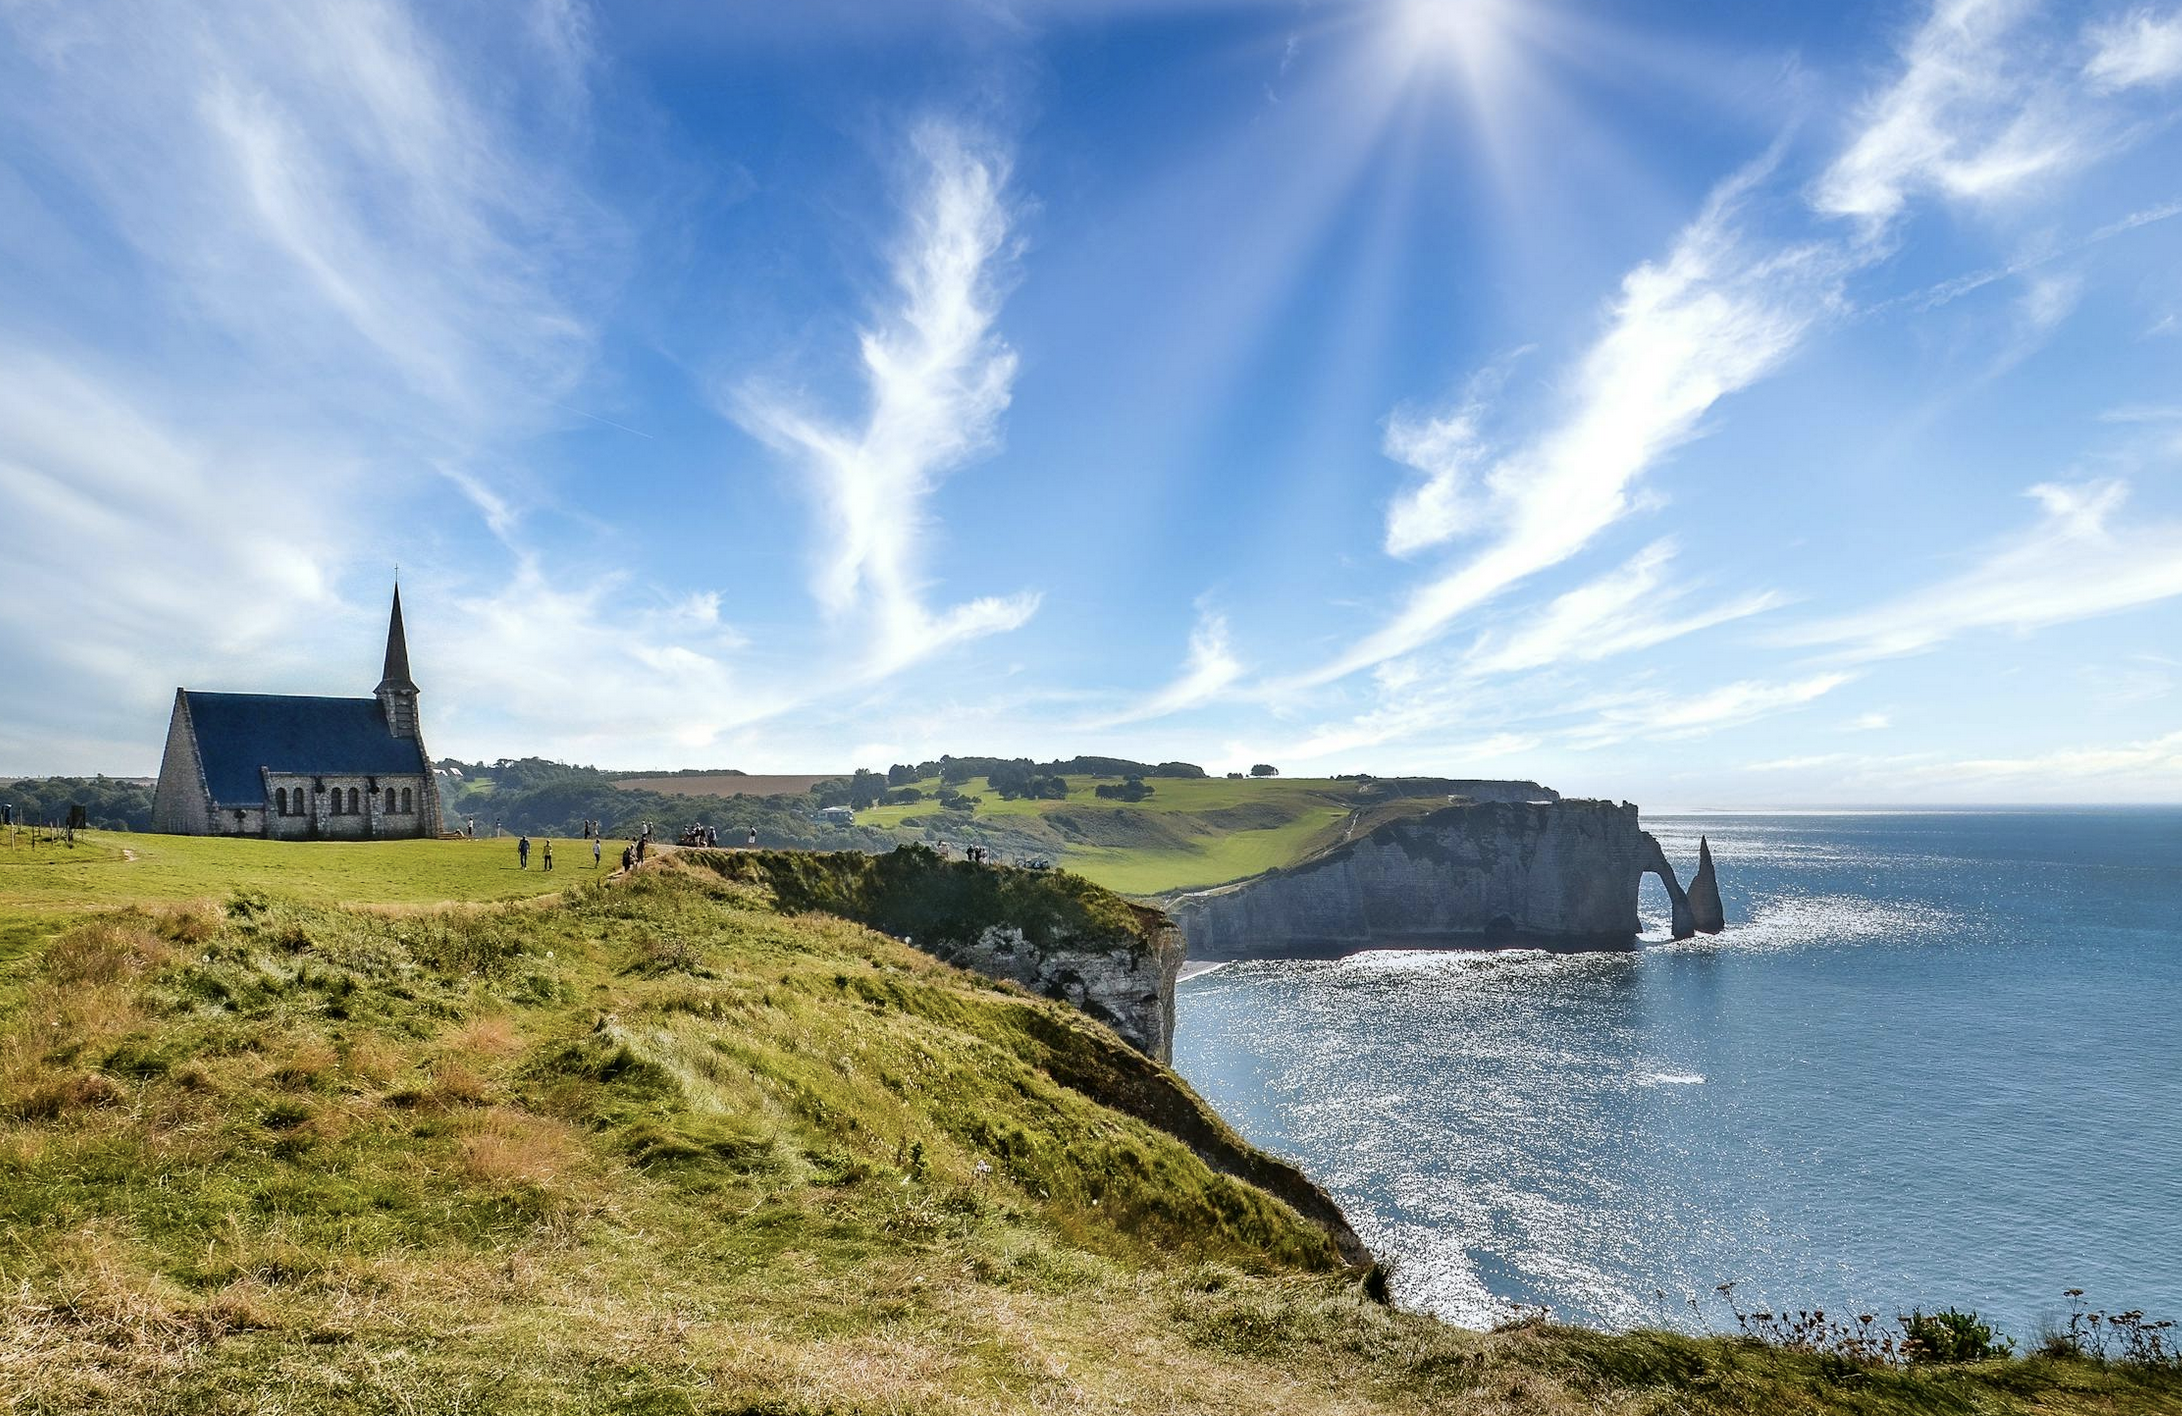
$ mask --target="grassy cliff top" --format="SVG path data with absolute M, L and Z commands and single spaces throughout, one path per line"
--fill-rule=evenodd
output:
M 1361 812 L 1383 816 L 1428 810 L 1442 799 L 1380 800 L 1355 781 L 1327 779 L 1152 778 L 1151 795 L 1135 803 L 1096 796 L 1098 785 L 1116 786 L 1121 779 L 1069 776 L 1067 798 L 1003 800 L 984 778 L 974 778 L 955 789 L 980 799 L 969 821 L 939 812 L 933 800 L 859 811 L 858 824 L 885 827 L 939 823 L 939 833 L 955 840 L 989 839 L 1014 852 L 1041 853 L 1109 889 L 1140 897 L 1223 883 L 1296 862 L 1343 839 Z M 930 797 L 940 789 L 937 778 L 913 785 Z
M 229 888 L 211 868 L 181 900 L 13 919 L 26 943 L 0 960 L 0 1409 L 28 1412 L 1544 1412 L 1548 1413 L 2174 1411 L 2182 1382 L 2069 1360 L 1910 1371 L 1865 1368 L 1723 1340 L 1589 1334 L 1536 1326 L 1473 1334 L 1374 1303 L 1317 1229 L 1266 1193 L 1217 1171 L 1147 1115 L 1146 1097 L 1239 1145 L 1178 1079 L 1068 1008 L 957 972 L 871 929 L 819 914 L 782 913 L 780 896 L 686 864 L 651 870 L 625 885 L 482 905 L 363 907 Z M 406 889 L 405 848 L 380 845 L 391 876 Z M 367 857 L 331 893 L 369 892 Z

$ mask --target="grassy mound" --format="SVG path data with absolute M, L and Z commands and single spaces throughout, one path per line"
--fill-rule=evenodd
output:
M 2182 1383 L 2082 1362 L 2019 1361 L 1930 1371 L 1878 1371 L 1726 1340 L 1599 1336 L 1534 1326 L 1477 1335 L 1378 1305 L 1319 1228 L 1267 1192 L 1205 1163 L 1194 1127 L 1241 1146 L 1179 1081 L 1067 1008 L 959 973 L 854 922 L 792 910 L 794 872 L 770 872 L 760 886 L 685 867 L 544 900 L 424 908 L 336 906 L 246 891 L 215 903 L 145 904 L 67 919 L 0 965 L 0 1409 L 25 1412 L 996 1412 L 1005 1411 L 1954 1412 L 2175 1410 Z

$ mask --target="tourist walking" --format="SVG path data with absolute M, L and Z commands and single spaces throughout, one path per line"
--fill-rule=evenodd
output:
M 622 855 L 622 871 L 627 872 L 633 868 L 636 860 L 636 848 L 633 843 L 624 847 Z
M 531 849 L 531 844 L 527 835 L 523 835 L 519 840 L 517 848 L 520 868 L 527 870 L 529 857 Z
M 554 867 L 553 847 L 552 842 L 549 838 L 543 845 L 543 870 L 552 871 Z
M 594 870 L 598 869 L 600 865 L 602 852 L 602 840 L 597 834 L 591 837 L 592 847 L 592 852 L 594 859 Z

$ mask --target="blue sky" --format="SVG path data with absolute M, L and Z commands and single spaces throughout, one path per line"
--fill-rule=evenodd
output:
M 398 560 L 433 749 L 462 757 L 543 754 L 609 766 L 828 770 L 957 752 L 1188 758 L 1214 768 L 1520 775 L 1657 807 L 1791 803 L 2182 799 L 2182 18 L 2173 4 L 1610 5 L 1591 0 L 909 0 L 625 7 L 180 2 L 0 9 L 0 772 L 153 770 L 173 687 L 367 692 Z

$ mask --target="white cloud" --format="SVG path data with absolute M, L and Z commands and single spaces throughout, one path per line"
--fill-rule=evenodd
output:
M 1881 712 L 1866 712 L 1855 717 L 1843 725 L 1843 731 L 1858 732 L 1878 731 L 1892 727 L 1891 715 Z
M 2152 739 L 2102 747 L 2071 747 L 2022 757 L 1966 759 L 1905 768 L 1905 775 L 1927 781 L 1960 782 L 1993 782 L 2029 779 L 2066 786 L 2074 783 L 2126 777 L 2137 787 L 2182 788 L 2182 731 Z
M 1742 770 L 1756 773 L 1798 772 L 1851 763 L 1860 763 L 1869 760 L 1853 754 L 1833 753 L 1778 758 L 1744 764 Z
M 71 589 L 68 633 L 0 611 L 0 636 L 22 635 L 8 660 L 63 701 L 96 705 L 54 743 L 108 734 L 108 750 L 70 765 L 45 755 L 25 767 L 114 766 L 156 753 L 158 717 L 143 708 L 181 682 L 323 692 L 369 684 L 373 662 L 330 663 L 325 645 L 382 617 L 387 571 L 414 548 L 413 576 L 440 547 L 417 502 L 442 467 L 506 537 L 522 507 L 481 475 L 512 442 L 559 422 L 550 402 L 586 376 L 596 340 L 589 310 L 617 283 L 627 242 L 623 224 L 590 201 L 559 149 L 537 142 L 529 120 L 544 94 L 581 95 L 590 62 L 576 8 L 548 27 L 558 56 L 547 80 L 507 53 L 472 67 L 459 15 L 362 0 L 298 7 L 256 0 L 206 7 L 151 1 L 92 13 L 76 6 L 0 6 L 0 120 L 15 220 L 0 221 L 0 254 L 17 341 L 0 348 L 0 517 L 14 534 L 9 563 Z M 368 565 L 363 603 L 344 604 L 341 589 Z M 487 698 L 520 688 L 514 670 Z
M 1850 142 L 1813 187 L 1812 201 L 1822 213 L 1862 218 L 1874 234 L 1901 212 L 1912 195 L 1927 190 L 1972 199 L 2000 194 L 2061 166 L 2084 149 L 2089 137 L 2080 113 L 2042 82 L 2040 61 L 2027 44 L 2010 44 L 2027 7 L 2021 0 L 1941 0 L 1903 48 L 1904 69 L 1895 83 L 1865 103 Z
M 1223 614 L 1200 606 L 1198 621 L 1191 635 L 1187 661 L 1181 673 L 1171 682 L 1117 714 L 1083 724 L 1087 728 L 1107 727 L 1159 718 L 1210 702 L 1237 682 L 1245 668 L 1231 649 L 1227 619 Z
M 1480 524 L 1487 510 L 1482 489 L 1476 484 L 1488 453 L 1477 428 L 1484 410 L 1474 402 L 1455 411 L 1426 417 L 1398 416 L 1391 421 L 1384 442 L 1385 455 L 1426 475 L 1424 481 L 1400 493 L 1388 514 L 1385 546 L 1389 554 L 1400 556 L 1468 534 Z
M 491 430 L 533 431 L 548 421 L 542 401 L 570 388 L 588 366 L 595 336 L 580 308 L 614 279 L 625 237 L 619 222 L 586 199 L 550 151 L 534 150 L 515 111 L 537 95 L 519 67 L 467 72 L 456 48 L 397 5 L 347 0 L 307 8 L 247 0 L 213 7 L 141 4 L 96 23 L 75 7 L 9 7 L 23 62 L 10 70 L 9 117 L 163 282 L 181 319 L 207 322 L 243 344 L 246 375 L 299 390 L 305 406 L 337 416 L 363 406 L 399 408 L 402 424 L 460 440 Z M 580 84 L 588 58 L 568 31 L 560 84 Z
M 979 599 L 936 614 L 926 606 L 916 550 L 930 525 L 926 505 L 945 473 L 997 445 L 1000 418 L 1010 401 L 1017 357 L 994 328 L 1015 250 L 1007 191 L 1008 163 L 1001 153 L 954 126 L 927 121 L 911 135 L 921 179 L 892 268 L 899 302 L 860 342 L 869 406 L 860 427 L 835 426 L 756 386 L 745 387 L 736 399 L 735 417 L 748 430 L 778 449 L 799 455 L 815 475 L 824 514 L 814 592 L 835 616 L 869 613 L 874 630 L 873 673 L 891 672 L 957 641 L 1019 627 L 1036 611 L 1034 593 Z
M 1680 610 L 1696 594 L 1691 586 L 1668 584 L 1665 573 L 1676 551 L 1672 539 L 1663 539 L 1650 544 L 1619 569 L 1564 594 L 1511 627 L 1482 634 L 1462 663 L 1465 671 L 1478 675 L 1516 672 L 1569 662 L 1593 661 L 1657 645 L 1719 624 L 1761 613 L 1783 602 L 1772 591 L 1735 596 L 1719 604 Z
M 447 607 L 411 631 L 421 679 L 433 697 L 435 720 L 445 725 L 441 752 L 464 744 L 513 738 L 535 751 L 624 765 L 642 761 L 677 761 L 718 741 L 724 732 L 780 712 L 787 702 L 747 682 L 729 662 L 744 638 L 721 619 L 719 595 L 703 593 L 664 602 L 614 575 L 582 582 L 548 572 L 535 556 L 523 554 L 512 577 L 481 594 L 444 582 L 404 600 Z
M 142 685 L 143 657 L 150 646 L 198 645 L 182 662 L 215 663 L 229 656 L 294 656 L 285 633 L 302 617 L 336 610 L 332 571 L 347 555 L 335 531 L 340 519 L 326 489 L 295 485 L 286 456 L 303 451 L 261 440 L 246 453 L 179 434 L 161 416 L 100 376 L 9 345 L 0 345 L 0 520 L 12 529 L 5 555 L 12 580 L 53 590 L 0 595 L 0 625 L 13 624 L 31 649 L 100 678 L 130 684 L 125 696 L 170 694 L 174 684 Z M 177 547 L 187 547 L 189 570 L 177 574 Z
M 1869 609 L 1788 631 L 1779 642 L 1792 645 L 1830 646 L 1853 658 L 1874 658 L 1918 652 L 1965 633 L 1996 629 L 2022 632 L 2132 608 L 2182 594 L 2182 522 L 2116 517 L 2129 492 L 2125 483 L 2109 480 L 2072 485 L 2042 484 L 2029 490 L 2043 512 L 2034 526 L 1989 548 L 1980 562 L 1963 573 Z
M 1783 682 L 1740 680 L 1696 695 L 1655 691 L 1631 694 L 1602 708 L 1591 722 L 1572 729 L 1566 735 L 1571 746 L 1586 750 L 1636 739 L 1674 739 L 1694 737 L 1798 709 L 1855 678 L 1855 674 L 1836 671 Z
M 2073 312 L 2081 296 L 2083 281 L 2073 273 L 2032 277 L 2018 305 L 2029 332 L 2040 336 L 2050 332 Z
M 2091 799 L 2171 802 L 2182 789 L 2182 731 L 2146 739 L 2109 745 L 2076 745 L 2007 757 L 1951 758 L 1930 751 L 1898 754 L 1834 753 L 1786 757 L 1748 763 L 1741 770 L 1756 774 L 1815 774 L 1821 796 L 1859 800 L 1931 798 L 1935 788 L 1948 794 L 1941 800 L 2075 802 Z
M 1702 420 L 1720 399 L 1768 374 L 1790 355 L 1811 325 L 1836 304 L 1842 267 L 1835 254 L 1818 245 L 1752 249 L 1734 225 L 1738 203 L 1767 169 L 1762 163 L 1722 185 L 1661 262 L 1640 265 L 1626 277 L 1604 332 L 1575 366 L 1568 405 L 1554 424 L 1476 474 L 1476 413 L 1471 408 L 1433 421 L 1399 423 L 1390 434 L 1389 450 L 1427 471 L 1427 482 L 1395 503 L 1389 518 L 1388 545 L 1409 551 L 1472 532 L 1490 531 L 1491 541 L 1465 561 L 1415 590 L 1388 623 L 1301 681 L 1321 684 L 1410 652 L 1435 639 L 1454 618 L 1583 549 L 1598 533 L 1634 509 L 1635 484 L 1659 459 L 1700 432 Z
M 2094 27 L 2089 36 L 2096 50 L 2084 69 L 2085 76 L 2103 88 L 2114 89 L 2165 84 L 2182 77 L 2182 9 L 2159 15 L 2147 6 L 2109 23 Z

